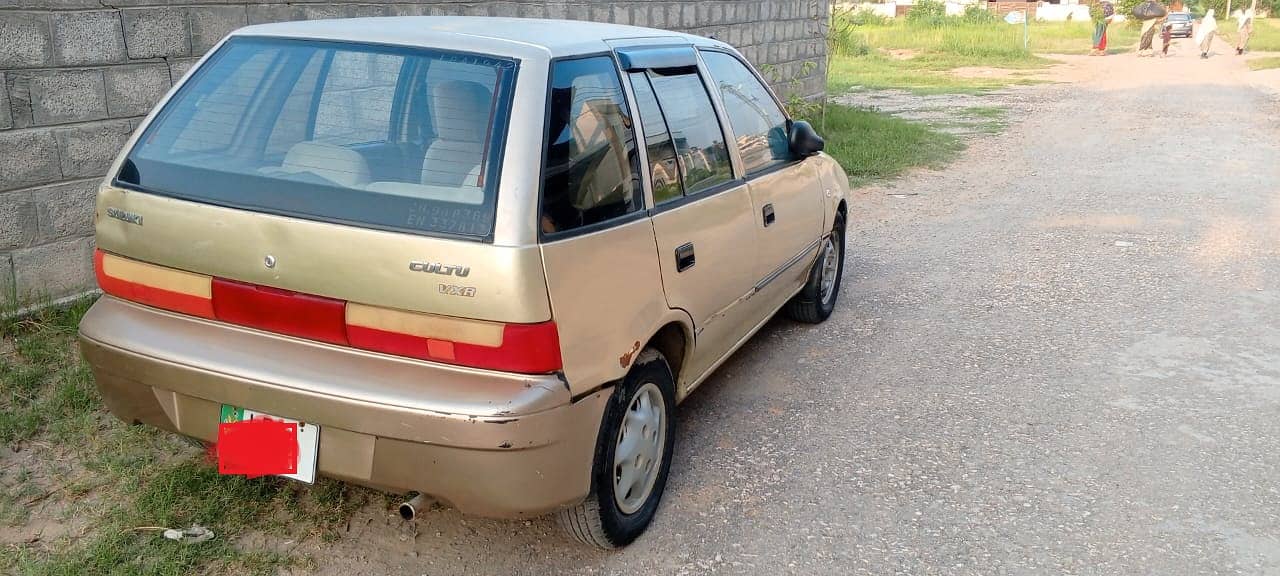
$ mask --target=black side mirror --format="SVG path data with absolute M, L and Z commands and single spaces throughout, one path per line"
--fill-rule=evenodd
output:
M 823 150 L 825 146 L 824 140 L 817 133 L 807 121 L 791 121 L 788 137 L 790 150 L 799 157 L 806 157 L 814 155 Z

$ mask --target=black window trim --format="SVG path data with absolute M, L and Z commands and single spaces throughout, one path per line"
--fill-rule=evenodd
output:
M 786 122 L 786 128 L 788 137 L 794 120 L 790 115 L 787 108 L 778 97 L 770 85 L 749 62 L 734 51 L 717 46 L 697 47 L 698 52 L 713 52 L 730 56 L 745 66 L 748 71 L 765 87 L 767 93 L 782 112 Z M 746 171 L 742 178 L 745 182 L 749 182 L 783 169 L 795 166 L 804 162 L 805 158 L 799 157 L 785 161 L 772 164 L 766 167 L 752 171 Z M 723 96 L 718 94 L 723 108 Z M 733 131 L 732 124 L 728 130 Z M 707 73 L 710 78 L 710 70 L 708 69 Z
M 551 125 L 552 88 L 554 80 L 555 65 L 561 62 L 606 57 L 612 61 L 619 88 L 622 93 L 622 102 L 625 109 L 627 122 L 631 127 L 633 139 L 635 139 L 636 127 L 633 108 L 624 85 L 625 79 L 616 53 L 613 49 L 595 52 L 555 57 L 549 60 L 547 68 L 547 80 L 544 88 L 543 133 L 539 144 L 540 164 L 536 218 L 536 226 L 539 244 L 556 242 L 621 226 L 649 216 L 647 205 L 638 210 L 616 217 L 562 231 L 546 233 L 542 229 L 543 201 L 547 169 L 547 147 Z M 642 180 L 647 169 L 643 166 L 638 166 L 641 173 L 633 176 Z M 642 204 L 647 202 L 642 193 Z M 637 149 L 641 144 L 636 140 Z
M 282 37 L 245 34 L 232 36 L 219 44 L 216 51 L 208 56 L 175 92 L 163 101 L 162 109 L 144 128 L 126 154 L 120 170 L 111 176 L 111 186 L 128 190 L 202 204 L 317 222 L 435 238 L 475 241 L 487 244 L 493 243 L 498 220 L 497 204 L 500 200 L 501 180 L 510 129 L 510 113 L 513 105 L 522 61 L 518 58 L 450 48 L 425 47 L 372 41 L 349 41 L 307 36 Z M 369 47 L 389 49 L 396 53 L 411 55 L 438 52 L 478 57 L 510 63 L 510 78 L 505 84 L 512 95 L 503 102 L 499 111 L 506 114 L 506 120 L 498 127 L 494 147 L 497 151 L 492 159 L 494 206 L 493 220 L 487 233 L 474 235 L 416 229 L 315 215 L 280 209 L 266 209 L 261 207 L 194 196 L 178 192 L 161 190 L 121 181 L 119 176 L 129 164 L 128 158 L 160 122 L 173 111 L 168 104 L 196 85 L 198 79 L 208 73 L 216 59 L 225 56 L 227 47 L 239 39 L 269 43 L 292 44 L 304 43 L 338 46 Z
M 680 166 L 681 197 L 660 203 L 655 202 L 645 210 L 650 217 L 744 185 L 747 179 L 738 173 L 731 160 L 730 165 L 731 179 L 691 194 L 685 193 L 683 164 L 677 152 L 677 162 Z M 712 105 L 713 111 L 717 111 L 715 119 L 720 128 L 721 135 L 725 140 L 726 152 L 731 134 L 720 120 L 717 109 L 718 95 L 708 83 L 710 79 L 709 73 L 705 73 L 700 57 L 691 70 L 699 79 Z M 687 44 L 676 45 L 664 44 L 660 45 L 642 45 L 621 47 L 614 50 L 634 49 L 639 50 L 650 48 L 664 49 L 676 46 L 688 46 L 692 48 L 696 57 L 701 48 L 695 45 Z M 643 71 L 656 97 L 656 90 L 652 88 L 651 79 L 647 78 L 650 70 L 667 68 L 646 68 L 635 70 L 623 70 L 624 74 Z M 666 118 L 666 113 L 660 100 L 657 103 L 665 125 L 670 136 L 670 125 Z M 647 163 L 639 168 L 644 172 L 643 176 L 651 182 L 652 176 L 649 165 Z M 634 88 L 630 95 L 634 97 Z M 687 66 L 680 66 L 676 68 L 684 68 Z M 630 82 L 629 77 L 624 80 Z
M 631 94 L 635 94 L 634 82 L 630 80 L 632 74 L 641 74 L 644 78 L 649 90 L 654 96 L 655 104 L 657 108 L 667 136 L 667 141 L 671 144 L 677 166 L 677 179 L 679 183 L 682 198 L 686 196 L 684 181 L 684 163 L 675 147 L 675 141 L 670 129 L 670 125 L 666 118 L 666 113 L 662 108 L 661 103 L 657 98 L 656 91 L 652 84 L 652 80 L 649 74 L 649 69 L 627 72 L 628 81 L 631 85 Z M 644 175 L 649 184 L 651 191 L 653 191 L 652 160 L 648 158 L 647 137 L 643 132 L 643 122 L 639 122 L 640 131 L 645 140 L 647 166 L 642 168 L 648 173 Z M 658 203 L 655 195 L 653 205 L 645 207 L 650 209 L 677 201 L 680 198 L 670 199 Z

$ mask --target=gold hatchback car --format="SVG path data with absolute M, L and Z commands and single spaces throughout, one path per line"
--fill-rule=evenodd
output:
M 743 56 L 721 41 L 666 31 L 588 22 L 456 17 L 424 17 L 295 22 L 246 27 L 233 33 L 208 54 L 149 115 L 112 168 L 96 199 L 96 275 L 104 294 L 80 324 L 82 351 L 113 414 L 215 443 L 224 424 L 266 417 L 296 424 L 297 450 L 291 477 L 310 482 L 319 474 L 390 491 L 421 493 L 476 515 L 518 517 L 556 512 L 571 535 L 602 548 L 626 545 L 646 528 L 660 502 L 673 453 L 675 406 L 780 309 L 801 322 L 822 322 L 831 313 L 841 285 L 848 179 L 808 124 L 792 119 Z

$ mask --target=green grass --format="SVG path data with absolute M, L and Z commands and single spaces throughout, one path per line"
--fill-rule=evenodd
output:
M 1248 47 L 1250 51 L 1265 52 L 1280 52 L 1280 19 L 1273 18 L 1255 20 L 1254 32 L 1250 39 Z M 1218 33 L 1221 38 L 1230 45 L 1234 46 L 1236 39 L 1236 20 L 1232 18 L 1225 18 L 1219 17 L 1219 24 Z
M 854 185 L 860 185 L 871 181 L 895 177 L 914 167 L 941 167 L 954 158 L 963 148 L 963 144 L 955 137 L 922 124 L 901 119 L 879 112 L 831 104 L 827 104 L 825 114 L 825 121 L 814 112 L 807 118 L 825 138 L 827 152 L 844 167 Z
M 832 29 L 837 31 L 829 73 L 829 90 L 835 94 L 856 86 L 874 89 L 903 89 L 922 94 L 947 93 L 976 93 L 1014 85 L 1035 84 L 1037 80 L 1014 74 L 1003 77 L 965 78 L 950 72 L 963 67 L 983 67 L 1030 71 L 1048 68 L 1054 61 L 1037 54 L 1080 54 L 1089 52 L 1093 26 L 1088 23 L 1057 22 L 1053 23 L 1035 22 L 1029 26 L 1029 49 L 1023 49 L 1023 27 L 1000 22 L 984 24 L 953 19 L 942 25 L 934 26 L 896 21 L 858 25 L 833 24 Z M 1138 30 L 1118 24 L 1109 31 L 1110 52 L 1130 50 L 1137 41 Z M 907 57 L 890 57 L 893 52 Z
M 1263 70 L 1280 68 L 1280 57 L 1266 57 L 1249 60 L 1248 64 L 1251 70 Z
M 89 516 L 84 531 L 56 540 L 0 546 L 0 573 L 21 576 L 231 574 L 267 574 L 297 563 L 300 559 L 246 545 L 240 538 L 249 533 L 330 540 L 355 508 L 380 499 L 379 494 L 323 478 L 311 487 L 277 478 L 250 479 L 220 475 L 199 444 L 146 426 L 128 427 L 105 414 L 91 375 L 73 347 L 76 328 L 90 301 L 84 299 L 62 307 L 44 309 L 27 318 L 0 320 L 0 444 L 26 454 L 22 470 L 0 470 L 0 524 L 22 527 L 31 514 L 51 514 L 35 510 L 35 502 L 55 503 Z M 186 528 L 196 523 L 214 530 L 217 538 L 197 545 L 166 541 L 154 527 Z

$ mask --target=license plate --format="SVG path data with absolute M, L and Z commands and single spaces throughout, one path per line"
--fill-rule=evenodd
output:
M 221 468 L 224 458 L 224 447 L 239 452 L 234 454 L 226 454 L 226 457 L 235 459 L 243 463 L 246 459 L 253 460 L 264 456 L 270 458 L 285 457 L 288 452 L 296 454 L 296 460 L 291 468 L 297 471 L 290 473 L 273 474 L 312 484 L 315 479 L 320 429 L 318 425 L 285 418 L 227 405 L 221 405 L 220 424 L 227 424 L 260 420 L 267 420 L 296 426 L 287 428 L 291 431 L 296 430 L 296 453 L 289 446 L 278 446 L 274 440 L 266 440 L 251 447 L 256 451 L 266 450 L 266 454 L 259 453 L 247 454 L 243 452 L 244 441 L 228 442 L 219 441 L 219 462 Z

